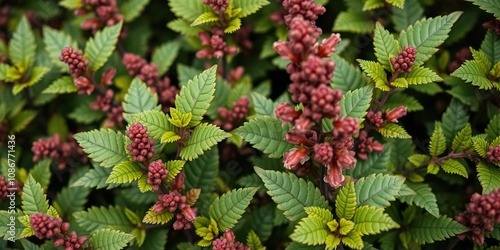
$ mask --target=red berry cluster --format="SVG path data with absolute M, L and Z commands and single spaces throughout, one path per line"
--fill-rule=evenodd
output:
M 487 29 L 491 29 L 493 31 L 498 35 L 500 35 L 500 20 L 496 19 L 492 19 L 494 20 L 491 20 L 482 24 L 483 27 Z
M 161 213 L 167 210 L 173 213 L 176 212 L 176 217 L 177 221 L 174 224 L 174 230 L 189 229 L 192 227 L 192 223 L 196 218 L 196 208 L 193 208 L 187 204 L 187 197 L 183 195 L 177 190 L 173 190 L 165 194 L 159 194 L 157 203 L 153 207 L 153 213 Z
M 240 242 L 236 242 L 234 232 L 230 229 L 226 229 L 226 230 L 221 237 L 217 239 L 212 242 L 213 250 L 250 250 L 250 247 L 246 246 L 242 243 Z
M 108 127 L 112 127 L 116 126 L 123 127 L 124 121 L 123 114 L 123 110 L 124 112 L 122 105 L 119 103 L 114 106 L 113 105 L 107 113 L 107 119 L 105 123 L 106 126 Z
M 114 93 L 112 89 L 108 89 L 105 93 L 104 95 L 98 95 L 96 101 L 90 104 L 90 107 L 95 110 L 101 110 L 105 112 L 109 111 L 111 108 L 113 101 Z
M 313 23 L 317 20 L 318 16 L 319 15 L 323 14 L 326 10 L 322 5 L 316 4 L 315 5 L 314 0 L 284 0 L 282 4 L 287 13 L 284 18 L 285 18 L 285 23 L 290 27 L 291 20 L 295 17 L 301 17 L 305 20 L 309 21 Z
M 161 160 L 157 160 L 150 163 L 148 169 L 148 176 L 147 183 L 153 185 L 152 189 L 153 191 L 157 191 L 165 178 L 166 178 L 168 174 L 168 171 L 165 167 L 165 166 Z
M 411 72 L 414 61 L 415 60 L 417 51 L 415 47 L 409 46 L 404 46 L 404 47 L 403 51 L 398 52 L 398 57 L 391 58 L 390 60 L 394 68 L 397 72 Z
M 68 142 L 62 142 L 61 138 L 59 134 L 55 134 L 52 136 L 44 139 L 40 139 L 32 143 L 32 151 L 34 154 L 32 159 L 36 162 L 44 158 L 52 158 L 57 164 L 59 169 L 65 169 L 68 161 L 71 157 L 77 157 L 83 162 L 87 162 L 88 158 L 83 151 L 78 145 L 71 134 L 69 138 Z
M 126 134 L 132 142 L 127 146 L 127 148 L 135 161 L 143 162 L 147 162 L 153 155 L 155 151 L 154 144 L 154 140 L 150 139 L 147 133 L 147 127 L 142 125 L 140 122 L 132 124 L 126 132 Z
M 21 192 L 22 188 L 22 184 L 16 180 L 11 181 L 13 182 L 7 180 L 4 176 L 0 176 L 0 203 L 3 199 L 7 198 L 10 193 L 13 192 L 16 194 L 18 194 Z
M 361 131 L 358 138 L 357 151 L 357 156 L 362 160 L 367 160 L 367 154 L 373 152 L 379 152 L 383 151 L 384 147 L 380 142 L 376 141 L 375 142 L 373 137 L 368 137 L 368 135 L 367 131 L 363 130 L 364 131 Z
M 123 19 L 123 15 L 119 12 L 116 0 L 82 0 L 83 7 L 76 9 L 74 13 L 78 16 L 87 14 L 91 11 L 95 13 L 95 17 L 86 19 L 81 25 L 83 29 L 91 30 L 95 33 L 100 27 L 104 25 L 109 26 L 115 25 Z
M 227 54 L 234 54 L 237 52 L 237 48 L 233 46 L 227 46 L 227 44 L 223 38 L 223 32 L 218 31 L 217 29 L 213 29 L 214 34 L 210 35 L 206 32 L 200 32 L 198 35 L 202 45 L 208 47 L 201 50 L 196 53 L 196 57 L 200 59 L 210 58 L 214 57 L 218 59 L 222 57 Z
M 385 120 L 382 116 L 382 112 L 380 111 L 374 112 L 376 111 L 369 111 L 366 116 L 367 120 L 376 128 L 379 128 L 384 126 L 388 121 L 396 123 L 398 123 L 398 119 L 406 115 L 407 113 L 407 108 L 404 106 L 399 106 L 391 110 L 386 110 L 385 115 Z
M 76 50 L 74 50 L 72 46 L 68 46 L 64 48 L 63 48 L 60 55 L 59 60 L 67 64 L 68 64 L 70 72 L 75 79 L 79 77 L 84 75 L 87 69 L 88 64 L 88 60 L 84 59 L 83 60 L 83 55 L 82 51 Z
M 34 232 L 36 237 L 42 240 L 47 239 L 53 239 L 53 245 L 56 247 L 64 247 L 65 250 L 87 249 L 91 249 L 91 247 L 84 248 L 83 246 L 87 240 L 87 236 L 82 236 L 78 237 L 77 233 L 73 230 L 68 236 L 68 231 L 71 225 L 67 222 L 63 222 L 61 218 L 55 217 L 40 212 L 30 215 L 30 225 Z
M 61 225 L 60 229 L 61 233 L 56 235 L 54 239 L 53 243 L 55 247 L 64 247 L 65 250 L 69 250 L 84 249 L 83 246 L 87 240 L 87 236 L 78 236 L 76 232 L 75 231 L 71 231 L 71 232 L 68 236 L 67 234 L 70 227 L 70 223 L 65 222 Z M 85 248 L 86 249 L 91 249 L 90 245 L 89 247 Z
M 491 162 L 500 163 L 500 146 L 492 147 L 494 146 L 489 146 L 488 150 L 486 154 L 487 157 Z
M 461 49 L 455 53 L 455 60 L 451 62 L 448 66 L 448 70 L 451 74 L 453 72 L 461 66 L 463 62 L 472 58 L 472 54 L 469 48 L 467 47 Z
M 222 119 L 215 120 L 214 123 L 216 125 L 227 131 L 230 131 L 242 121 L 243 121 L 248 113 L 249 103 L 249 99 L 246 97 L 242 97 L 237 101 L 232 104 L 232 109 L 230 110 L 221 106 L 218 110 L 219 114 Z
M 466 210 L 454 218 L 455 220 L 471 229 L 472 231 L 456 236 L 463 240 L 467 236 L 469 236 L 477 243 L 481 245 L 484 243 L 484 232 L 492 232 L 494 228 L 494 223 L 500 223 L 500 189 L 496 189 L 489 193 L 490 194 L 482 195 L 476 193 L 472 195 L 470 202 Z
M 385 125 L 386 123 L 386 122 L 382 117 L 382 112 L 380 111 L 376 112 L 372 111 L 369 111 L 366 116 L 367 120 L 377 128 L 379 128 Z
M 203 4 L 209 5 L 212 10 L 220 12 L 224 12 L 225 11 L 229 4 L 229 0 L 203 0 Z

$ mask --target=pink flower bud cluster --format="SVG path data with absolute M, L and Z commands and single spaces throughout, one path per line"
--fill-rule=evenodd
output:
M 148 169 L 148 176 L 147 183 L 153 185 L 152 190 L 154 191 L 158 191 L 158 190 L 161 185 L 163 181 L 167 176 L 168 175 L 168 171 L 165 167 L 165 166 L 161 160 L 157 160 L 150 163 Z
M 472 58 L 472 54 L 469 48 L 468 47 L 464 47 L 455 53 L 455 60 L 451 62 L 448 66 L 448 70 L 451 74 L 453 72 L 461 66 L 463 62 Z
M 230 229 L 226 229 L 226 230 L 220 238 L 216 239 L 212 242 L 212 249 L 215 250 L 250 250 L 250 247 L 246 246 L 242 243 L 240 242 L 236 242 L 234 232 Z
M 404 46 L 404 47 L 403 51 L 398 52 L 398 57 L 391 58 L 390 60 L 396 72 L 411 72 L 414 61 L 415 60 L 417 51 L 415 47 L 409 46 Z
M 72 49 L 74 48 L 70 46 L 67 47 L 63 48 L 60 55 L 59 60 L 67 64 L 68 64 L 70 72 L 75 79 L 79 77 L 84 75 L 87 69 L 88 64 L 88 60 L 84 59 L 83 60 L 83 55 L 82 51 Z
M 6 198 L 7 198 L 10 193 L 13 192 L 16 194 L 18 194 L 21 192 L 22 188 L 22 183 L 21 183 L 16 180 L 11 181 L 7 180 L 4 176 L 0 176 L 0 202 Z
M 72 135 L 69 135 L 69 139 L 68 142 L 63 142 L 59 134 L 54 134 L 53 136 L 43 139 L 39 139 L 32 144 L 33 160 L 35 162 L 39 161 L 44 158 L 52 158 L 55 162 L 59 169 L 65 169 L 70 160 L 78 158 L 78 161 L 87 162 L 88 158 L 81 148 L 77 144 Z
M 82 248 L 87 240 L 87 236 L 78 236 L 75 231 L 68 233 L 70 226 L 69 222 L 63 222 L 61 218 L 55 217 L 40 212 L 30 215 L 30 225 L 34 232 L 36 237 L 42 240 L 47 239 L 52 239 L 54 247 L 64 247 L 65 250 L 90 249 L 91 247 Z
M 158 200 L 153 207 L 153 212 L 158 214 L 163 212 L 167 210 L 172 213 L 176 213 L 176 221 L 173 226 L 175 230 L 189 229 L 192 227 L 192 223 L 196 218 L 196 208 L 193 208 L 187 204 L 187 197 L 183 195 L 177 190 L 173 190 L 167 193 L 158 195 Z
M 293 18 L 297 17 L 301 17 L 305 20 L 312 22 L 314 24 L 317 19 L 319 15 L 323 14 L 326 10 L 322 5 L 314 3 L 314 0 L 284 0 L 282 4 L 287 13 L 284 18 L 285 18 L 285 22 L 289 27 Z
M 406 115 L 407 113 L 407 109 L 406 107 L 401 105 L 391 110 L 386 110 L 385 114 L 385 118 L 386 119 L 382 118 L 382 112 L 380 111 L 375 112 L 373 111 L 369 111 L 366 116 L 367 119 L 374 127 L 379 128 L 384 126 L 388 121 L 396 123 L 398 123 L 398 119 Z
M 492 162 L 496 163 L 500 163 L 500 146 L 492 147 L 494 146 L 489 146 L 488 150 L 486 154 L 487 159 Z
M 500 20 L 496 19 L 492 19 L 494 20 L 491 20 L 482 24 L 483 27 L 487 29 L 491 29 L 493 31 L 498 35 L 500 35 Z
M 249 100 L 247 97 L 243 97 L 238 100 L 232 104 L 232 109 L 228 109 L 221 106 L 218 110 L 219 116 L 220 114 L 221 119 L 215 120 L 213 123 L 226 131 L 230 131 L 242 121 L 244 120 L 248 113 L 249 104 Z
M 147 127 L 142 125 L 139 121 L 136 123 L 132 124 L 126 132 L 126 134 L 131 141 L 127 148 L 132 156 L 134 161 L 143 162 L 148 162 L 154 154 L 155 150 L 154 145 L 154 140 L 150 139 L 147 133 Z
M 210 58 L 214 57 L 218 59 L 223 57 L 224 55 L 228 55 L 237 53 L 238 49 L 234 46 L 228 46 L 226 42 L 223 38 L 223 33 L 216 31 L 215 34 L 210 35 L 206 32 L 199 32 L 198 36 L 203 46 L 208 47 L 201 50 L 196 53 L 196 57 L 200 59 Z
M 367 154 L 373 152 L 379 152 L 383 151 L 384 147 L 380 142 L 376 141 L 375 142 L 373 137 L 368 137 L 368 133 L 364 130 L 362 131 L 361 131 L 358 138 L 357 151 L 357 155 L 359 159 L 363 160 L 367 160 Z
M 203 4 L 209 5 L 212 10 L 223 13 L 225 11 L 229 4 L 229 0 L 203 0 Z
M 488 194 L 482 195 L 476 193 L 472 195 L 470 202 L 466 210 L 454 218 L 460 223 L 471 229 L 471 231 L 458 235 L 457 237 L 463 240 L 468 236 L 478 244 L 481 245 L 484 243 L 484 232 L 492 232 L 494 228 L 494 223 L 500 223 L 500 189 L 495 189 Z
M 85 15 L 91 12 L 95 13 L 95 17 L 88 18 L 82 23 L 81 28 L 88 30 L 92 30 L 94 34 L 100 27 L 105 26 L 112 26 L 118 23 L 123 19 L 123 15 L 119 12 L 117 2 L 116 0 L 82 0 L 83 7 L 81 7 L 75 10 L 74 14 L 78 16 Z

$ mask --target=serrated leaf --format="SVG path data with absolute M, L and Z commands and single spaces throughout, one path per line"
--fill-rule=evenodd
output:
M 198 33 L 203 31 L 204 30 L 200 27 L 191 27 L 189 22 L 185 20 L 179 18 L 171 21 L 167 24 L 167 27 L 179 33 L 188 37 L 195 37 L 199 34 Z
M 439 218 L 439 210 L 436 198 L 434 194 L 428 184 L 424 183 L 414 183 L 406 182 L 405 184 L 416 193 L 415 195 L 405 196 L 399 197 L 400 200 L 410 205 L 415 205 L 419 207 L 423 208 L 432 215 Z
M 298 223 L 290 237 L 293 241 L 309 245 L 317 245 L 324 244 L 328 232 L 325 225 L 322 221 L 317 218 L 313 217 L 305 217 Z
M 270 158 L 277 158 L 282 157 L 283 153 L 291 149 L 293 145 L 292 145 L 285 140 L 285 134 L 291 129 L 290 125 L 282 126 L 282 122 L 278 119 L 273 117 L 256 117 L 237 129 L 237 134 L 243 137 L 244 140 L 252 144 L 254 148 L 258 149 L 269 155 Z
M 465 106 L 461 104 L 458 100 L 453 99 L 443 115 L 441 127 L 445 138 L 447 142 L 448 147 L 452 141 L 453 137 L 461 130 L 466 126 L 468 119 L 469 121 L 469 116 Z
M 430 69 L 423 67 L 413 67 L 411 72 L 403 74 L 403 76 L 410 85 L 426 84 L 428 83 L 435 82 L 439 82 L 443 81 L 443 79 L 433 71 Z
M 475 61 L 479 64 L 481 71 L 487 72 L 491 69 L 492 65 L 492 64 L 483 52 L 479 51 L 476 50 L 471 47 L 468 49 L 470 50 Z
M 500 168 L 492 166 L 488 164 L 481 162 L 477 165 L 477 168 L 478 178 L 480 182 L 483 189 L 482 194 L 486 194 L 498 188 L 500 188 Z
M 192 118 L 189 124 L 190 128 L 200 123 L 209 106 L 214 97 L 215 88 L 216 72 L 217 65 L 212 67 L 204 71 L 196 76 L 181 88 L 180 92 L 175 99 L 175 107 L 185 114 L 190 113 L 192 114 Z
M 390 89 L 387 85 L 388 81 L 387 80 L 387 76 L 386 72 L 381 64 L 376 62 L 357 59 L 358 63 L 359 62 L 360 66 L 366 74 L 372 78 L 372 79 L 376 84 L 376 86 L 382 90 L 387 91 Z
M 254 167 L 255 171 L 262 179 L 268 191 L 268 193 L 277 204 L 278 209 L 282 210 L 285 216 L 292 221 L 296 221 L 306 216 L 304 209 L 304 207 L 316 206 L 317 207 L 328 209 L 328 203 L 322 195 L 318 188 L 316 188 L 312 182 L 305 181 L 304 179 L 299 178 L 293 174 L 261 169 L 262 168 Z
M 488 152 L 489 143 L 484 139 L 480 137 L 476 136 L 474 137 L 472 137 L 473 145 L 476 152 L 483 157 L 486 157 L 486 153 Z
M 10 123 L 11 129 L 11 133 L 14 133 L 22 131 L 36 116 L 37 115 L 36 111 L 30 110 L 23 110 L 18 113 L 15 116 L 11 117 Z
M 144 192 L 152 191 L 153 185 L 148 183 L 147 180 L 148 180 L 148 176 L 147 175 L 143 175 L 139 178 L 138 183 L 138 187 L 141 193 L 146 193 Z
M 406 131 L 404 128 L 399 125 L 393 123 L 389 123 L 384 126 L 379 128 L 377 128 L 377 131 L 385 137 L 388 138 L 410 139 L 411 137 Z
M 123 106 L 124 111 L 123 115 L 125 120 L 130 121 L 132 115 L 146 111 L 155 109 L 158 104 L 158 97 L 156 93 L 152 93 L 149 87 L 143 82 L 139 78 L 134 78 L 132 81 L 130 86 L 124 99 Z
M 194 0 L 169 0 L 169 5 L 170 7 L 172 12 L 176 14 L 176 16 L 177 16 L 190 22 L 194 21 L 198 16 L 205 12 L 210 11 L 210 8 L 206 5 L 204 5 L 202 1 Z
M 182 138 L 178 135 L 178 134 L 172 131 L 166 131 L 161 137 L 161 143 L 169 143 L 177 141 Z
M 386 2 L 390 4 L 399 8 L 403 8 L 405 4 L 405 0 L 386 0 Z
M 442 169 L 447 173 L 453 174 L 457 174 L 464 177 L 464 178 L 468 178 L 468 174 L 466 169 L 464 165 L 457 160 L 451 159 L 444 161 L 441 166 Z
M 168 174 L 166 178 L 166 181 L 169 182 L 172 180 L 180 173 L 184 166 L 186 162 L 185 161 L 177 160 L 171 160 L 173 161 L 168 161 L 166 164 L 166 169 L 168 170 Z
M 140 123 L 148 128 L 148 134 L 153 140 L 158 140 L 162 137 L 164 133 L 173 131 L 174 127 L 168 120 L 166 115 L 161 111 L 157 110 L 149 110 L 142 112 L 138 113 L 131 116 L 131 123 L 142 122 Z
M 333 27 L 333 31 L 338 32 L 350 32 L 363 34 L 367 34 L 371 32 L 373 28 L 373 24 L 367 17 L 364 13 L 357 12 L 352 10 L 347 10 L 349 11 L 341 12 L 338 14 Z
M 169 222 L 174 216 L 174 214 L 168 210 L 166 210 L 162 212 L 157 214 L 153 212 L 152 207 L 146 214 L 142 221 L 142 222 L 152 224 L 165 224 Z
M 224 33 L 232 33 L 240 29 L 241 25 L 241 19 L 239 18 L 235 18 L 231 19 L 228 25 L 224 30 Z
M 359 69 L 335 53 L 332 53 L 332 60 L 336 62 L 335 72 L 333 76 L 331 84 L 330 84 L 332 88 L 337 89 L 341 89 L 345 93 L 350 90 L 360 88 L 364 86 L 368 83 L 368 80 L 362 73 Z
M 333 216 L 330 210 L 328 209 L 321 208 L 317 207 L 305 207 L 304 209 L 308 217 L 314 217 L 320 221 L 321 223 L 326 224 L 331 221 L 334 220 Z M 354 215 L 354 210 L 353 213 Z
M 191 24 L 191 26 L 196 26 L 201 24 L 213 22 L 217 22 L 219 19 L 219 17 L 212 11 L 208 11 L 210 12 L 205 12 L 203 13 L 194 20 Z
M 373 44 L 374 44 L 375 55 L 379 63 L 388 71 L 392 71 L 390 59 L 392 57 L 397 57 L 399 49 L 399 44 L 397 40 L 395 40 L 393 35 L 388 31 L 378 22 L 377 22 L 375 27 Z
M 175 42 L 168 42 L 163 44 L 157 48 L 155 50 L 152 55 L 152 57 L 151 61 L 157 65 L 158 73 L 160 76 L 166 73 L 170 68 L 177 56 L 180 49 L 180 44 L 181 43 L 173 41 Z
M 494 15 L 495 17 L 500 19 L 500 4 L 498 1 L 492 0 L 466 0 L 468 1 L 473 3 L 473 4 L 478 6 L 483 10 Z
M 452 219 L 445 216 L 436 217 L 426 214 L 413 221 L 409 230 L 414 240 L 418 243 L 423 244 L 428 243 L 432 243 L 436 241 L 440 241 L 465 232 L 469 231 L 469 229 L 463 225 Z
M 359 206 L 367 205 L 377 207 L 386 207 L 390 206 L 389 201 L 394 201 L 400 190 L 402 186 L 405 181 L 405 177 L 389 175 L 376 174 L 366 177 L 362 178 L 356 181 L 355 186 L 356 193 L 358 205 Z
M 477 86 L 481 89 L 487 90 L 492 88 L 493 86 L 492 82 L 487 78 L 486 74 L 488 73 L 489 69 L 485 71 L 481 66 L 479 62 L 474 60 L 468 60 L 450 75 L 454 76 L 464 80 L 467 82 L 472 83 L 473 86 Z
M 128 0 L 124 3 L 119 5 L 119 11 L 123 16 L 123 20 L 126 22 L 130 22 L 137 18 L 148 4 L 150 0 Z
M 423 154 L 415 154 L 409 157 L 408 156 L 408 160 L 413 166 L 418 167 L 420 167 L 428 163 L 428 162 L 431 158 L 430 156 Z
M 45 45 L 45 49 L 49 57 L 53 64 L 61 69 L 65 72 L 68 72 L 69 68 L 68 65 L 61 61 L 59 59 L 62 49 L 68 46 L 74 47 L 72 49 L 78 50 L 77 44 L 70 35 L 62 31 L 57 30 L 52 28 L 48 26 L 43 26 L 43 40 Z
M 352 220 L 355 224 L 354 231 L 359 233 L 361 235 L 379 234 L 382 231 L 384 231 L 395 228 L 399 228 L 399 225 L 394 221 L 393 221 L 389 215 L 383 213 L 385 209 L 381 208 L 377 208 L 370 206 L 361 206 L 356 209 L 356 211 Z
M 219 172 L 219 152 L 217 147 L 213 147 L 202 155 L 193 161 L 187 162 L 184 168 L 185 174 L 186 176 L 185 181 L 186 189 L 200 188 L 203 194 L 212 191 L 217 177 Z
M 385 1 L 383 0 L 366 0 L 363 6 L 363 11 L 367 11 L 372 10 L 383 7 L 385 5 Z
M 430 139 L 429 150 L 430 155 L 433 156 L 437 156 L 443 153 L 446 149 L 446 142 L 447 142 L 442 129 L 440 123 L 436 122 L 434 131 Z
M 216 221 L 218 226 L 221 231 L 225 231 L 226 229 L 230 229 L 236 224 L 243 214 L 253 198 L 254 195 L 258 188 L 242 188 L 240 189 L 232 190 L 215 199 L 215 201 L 210 205 L 209 212 L 210 217 Z
M 71 10 L 73 10 L 79 8 L 83 6 L 82 0 L 61 0 L 59 3 L 59 5 Z
M 406 79 L 404 78 L 398 78 L 396 79 L 390 83 L 392 86 L 400 88 L 408 88 L 408 83 Z
M 268 5 L 270 2 L 266 0 L 248 0 L 244 1 L 234 1 L 233 3 L 234 9 L 241 9 L 241 11 L 237 15 L 238 18 L 242 18 L 252 14 L 256 12 L 260 9 L 266 5 Z
M 108 189 L 112 188 L 116 186 L 116 184 L 107 184 L 106 181 L 110 174 L 112 170 L 112 168 L 106 168 L 98 166 L 94 166 L 96 168 L 92 169 L 83 176 L 77 180 L 72 184 L 69 186 L 76 186 L 74 187 L 80 186 L 99 189 L 106 187 Z
M 22 207 L 25 214 L 30 215 L 38 212 L 47 213 L 48 209 L 48 202 L 43 190 L 40 184 L 36 182 L 32 175 L 28 175 L 28 179 L 24 184 L 21 199 L 22 197 Z
M 180 152 L 180 157 L 187 160 L 191 161 L 197 158 L 210 148 L 226 138 L 230 137 L 230 134 L 222 130 L 215 125 L 206 123 L 203 123 L 197 126 L 196 126 L 190 138 L 184 142 L 184 147 Z
M 87 124 L 97 121 L 102 118 L 105 114 L 103 111 L 99 110 L 94 110 L 90 108 L 90 104 L 89 102 L 86 102 L 82 103 L 73 110 L 68 116 L 70 118 L 80 123 Z
M 261 241 L 256 233 L 252 230 L 251 230 L 248 235 L 246 240 L 246 244 L 249 248 L 250 246 L 250 250 L 265 250 L 266 248 L 262 245 Z
M 337 217 L 346 219 L 351 220 L 354 215 L 356 208 L 357 204 L 356 191 L 353 182 L 349 181 L 345 186 L 341 188 L 335 200 L 335 210 Z
M 97 230 L 104 229 L 114 229 L 122 231 L 130 231 L 134 226 L 129 220 L 126 215 L 124 209 L 118 206 L 101 207 L 97 207 L 93 206 L 85 211 L 80 211 L 73 213 L 73 215 L 78 225 L 88 232 L 93 232 Z
M 130 183 L 135 180 L 139 179 L 143 174 L 142 170 L 138 164 L 134 162 L 128 161 L 125 161 L 121 162 L 117 165 L 113 167 L 113 170 L 106 181 L 106 183 L 114 183 L 119 184 L 126 183 Z
M 358 160 L 354 169 L 345 171 L 346 174 L 350 175 L 354 178 L 360 178 L 375 173 L 385 173 L 389 170 L 388 166 L 390 161 L 391 153 L 391 149 L 386 147 L 382 152 L 372 152 L 367 154 L 367 160 Z
M 13 94 L 15 95 L 22 91 L 24 89 L 28 87 L 32 86 L 41 80 L 50 70 L 50 68 L 46 67 L 39 67 L 35 66 L 32 71 L 30 77 L 26 82 L 15 84 L 12 90 Z
M 454 12 L 445 16 L 440 16 L 433 18 L 424 19 L 417 21 L 414 25 L 409 27 L 401 32 L 399 39 L 401 46 L 414 46 L 417 50 L 416 57 L 414 63 L 417 66 L 422 64 L 430 58 L 434 53 L 438 51 L 437 47 L 441 45 L 448 36 L 452 26 L 457 21 L 461 14 L 461 12 Z
M 274 116 L 274 112 L 275 106 L 272 100 L 266 97 L 265 96 L 255 92 L 252 92 L 251 96 L 253 105 L 255 110 L 255 114 L 262 116 Z
M 116 132 L 112 130 L 100 129 L 102 130 L 94 130 L 75 134 L 74 137 L 80 146 L 88 154 L 88 157 L 99 163 L 104 167 L 110 168 L 123 161 L 127 160 L 127 155 L 124 148 L 124 137 L 120 132 Z
M 70 76 L 63 76 L 55 81 L 44 90 L 43 89 L 42 93 L 61 94 L 68 93 L 73 93 L 78 91 L 78 87 L 75 86 L 73 78 Z
M 51 173 L 50 168 L 51 162 L 52 164 L 52 159 L 48 158 L 44 159 L 45 160 L 40 161 L 31 169 L 29 173 L 33 176 L 34 180 L 40 184 L 42 188 L 42 189 L 46 190 L 47 189 L 50 182 Z
M 391 9 L 392 14 L 391 17 L 392 22 L 396 31 L 400 31 L 407 28 L 407 27 L 423 17 L 424 10 L 418 0 L 406 0 L 403 8 L 398 8 L 394 6 Z
M 456 152 L 462 152 L 471 148 L 473 144 L 472 141 L 472 130 L 471 126 L 468 122 L 467 125 L 459 132 L 457 134 L 454 138 L 452 144 L 452 149 Z
M 102 30 L 97 32 L 87 43 L 85 47 L 85 51 L 84 56 L 88 57 L 88 66 L 91 71 L 96 71 L 102 67 L 106 62 L 113 52 L 115 48 L 123 24 L 124 23 L 120 22 L 113 26 L 107 26 Z
M 93 249 L 98 250 L 118 250 L 126 247 L 128 243 L 134 239 L 134 236 L 126 233 L 115 230 L 106 229 L 102 229 L 93 233 L 90 238 L 89 242 Z
M 482 41 L 480 49 L 488 58 L 492 65 L 500 61 L 500 39 L 493 30 L 488 30 L 483 41 Z
M 85 205 L 87 202 L 87 197 L 90 193 L 91 189 L 86 187 L 82 187 L 70 186 L 74 179 L 75 179 L 80 175 L 81 171 L 79 171 L 72 175 L 69 186 L 62 189 L 57 195 L 57 199 L 53 203 L 54 207 L 50 207 L 53 209 L 56 208 L 62 218 L 71 218 L 73 212 L 81 211 L 85 209 Z M 49 207 L 49 211 L 51 210 Z
M 20 20 L 15 30 L 12 35 L 12 38 L 9 43 L 9 58 L 23 73 L 27 71 L 34 61 L 35 57 L 36 45 L 35 38 L 34 34 L 26 17 L 23 15 Z
M 488 136 L 488 137 L 489 140 L 493 140 L 499 136 L 500 136 L 500 115 L 495 115 L 494 117 L 490 119 L 490 121 L 487 126 L 485 130 L 485 132 Z
M 347 92 L 340 101 L 339 104 L 341 106 L 341 110 L 340 117 L 352 117 L 361 120 L 366 114 L 371 102 L 373 91 L 373 87 L 369 85 L 362 88 Z

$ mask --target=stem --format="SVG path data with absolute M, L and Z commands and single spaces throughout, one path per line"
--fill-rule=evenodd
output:
M 413 169 L 408 170 L 401 173 L 403 176 L 407 177 L 412 173 L 424 168 L 430 164 L 435 164 L 440 165 L 443 161 L 451 159 L 457 159 L 466 158 L 473 159 L 479 157 L 479 154 L 475 152 L 469 152 L 467 151 L 456 153 L 452 151 L 448 155 L 441 157 L 435 158 L 437 157 L 433 157 L 429 160 L 423 163 L 419 166 Z

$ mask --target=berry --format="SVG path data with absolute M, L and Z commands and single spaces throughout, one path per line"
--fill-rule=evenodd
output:
M 394 68 L 397 72 L 410 72 L 415 60 L 417 51 L 415 47 L 409 46 L 405 46 L 403 50 L 403 51 L 398 52 L 398 57 L 391 58 L 390 60 Z
M 87 236 L 82 236 L 78 237 L 77 233 L 74 231 L 72 231 L 69 236 L 66 237 L 64 241 L 64 246 L 66 250 L 71 249 L 77 249 L 81 248 L 83 244 L 87 241 Z
M 153 90 L 158 94 L 158 99 L 159 101 L 162 105 L 162 110 L 166 113 L 168 113 L 170 108 L 174 106 L 175 104 L 175 96 L 179 93 L 179 89 L 176 86 L 172 85 L 170 80 L 168 77 L 164 77 L 162 80 L 157 83 L 156 88 L 152 89 Z
M 203 0 L 203 4 L 209 5 L 211 9 L 215 11 L 224 12 L 228 6 L 229 4 L 229 0 Z
M 285 21 L 288 26 L 293 18 L 297 17 L 301 17 L 309 22 L 313 22 L 318 19 L 318 15 L 323 14 L 326 10 L 322 5 L 316 4 L 315 5 L 314 0 L 284 0 L 282 4 L 284 8 L 288 13 L 285 17 Z
M 42 240 L 45 239 L 51 239 L 59 233 L 59 229 L 62 223 L 62 219 L 50 216 L 41 212 L 30 215 L 30 226 L 34 231 L 36 237 Z
M 318 121 L 325 117 L 333 119 L 336 119 L 339 115 L 341 111 L 341 107 L 338 104 L 342 97 L 342 92 L 339 90 L 335 90 L 325 85 L 321 85 L 314 91 L 311 100 L 311 107 L 312 113 L 311 115 L 313 120 Z
M 150 64 L 146 64 L 141 68 L 139 74 L 136 76 L 140 79 L 148 86 L 150 87 L 154 86 L 156 82 L 158 82 L 159 79 L 158 72 L 156 64 L 152 63 Z
M 379 128 L 385 125 L 386 123 L 385 121 L 382 117 L 382 112 L 380 111 L 376 112 L 376 113 L 372 111 L 369 111 L 366 116 L 366 117 L 370 123 L 374 125 L 377 128 Z
M 494 20 L 491 20 L 482 24 L 483 27 L 487 29 L 491 29 L 493 31 L 498 35 L 500 35 L 500 20 L 496 19 L 492 19 Z
M 495 146 L 497 147 L 490 146 L 486 154 L 487 158 L 492 162 L 500 162 L 500 146 Z
M 90 104 L 90 107 L 95 110 L 101 110 L 105 112 L 109 111 L 110 110 L 114 95 L 114 94 L 113 90 L 109 89 L 108 89 L 104 95 L 98 95 L 96 101 Z
M 218 120 L 214 121 L 214 124 L 223 128 L 224 130 L 229 131 L 233 129 L 240 121 L 244 120 L 248 113 L 249 103 L 249 99 L 246 97 L 241 97 L 240 99 L 232 104 L 232 109 L 230 110 L 223 107 L 219 108 L 218 112 L 222 119 L 223 120 Z
M 324 165 L 329 165 L 333 157 L 333 149 L 329 143 L 320 143 L 322 144 L 318 144 L 314 145 L 314 159 L 318 162 Z
M 154 141 L 148 137 L 147 131 L 147 127 L 143 126 L 140 122 L 136 122 L 126 131 L 126 135 L 130 138 L 131 142 L 127 147 L 132 156 L 135 161 L 144 162 L 149 160 L 153 155 L 155 151 L 154 145 Z
M 70 46 L 69 46 L 62 49 L 61 54 L 59 58 L 59 60 L 67 64 L 68 64 L 70 72 L 74 78 L 77 78 L 84 75 L 87 69 L 88 64 L 88 60 L 84 59 L 83 60 L 83 55 L 82 51 L 76 51 Z
M 153 191 L 157 191 L 163 181 L 167 176 L 168 175 L 168 171 L 165 167 L 165 166 L 161 160 L 157 160 L 150 163 L 148 169 L 148 176 L 147 183 L 153 185 L 152 189 Z
M 78 94 L 85 94 L 89 95 L 93 92 L 94 88 L 94 85 L 91 84 L 88 78 L 83 76 L 79 76 L 78 78 L 74 79 L 74 83 L 75 85 L 78 89 Z
M 290 123 L 291 123 L 299 117 L 302 113 L 302 111 L 296 111 L 294 107 L 290 104 L 286 103 L 279 103 L 277 107 L 274 112 L 276 117 L 280 119 L 281 120 L 283 124 Z
M 124 111 L 122 106 L 121 103 L 119 103 L 111 107 L 107 114 L 107 118 L 106 125 L 108 127 L 112 127 L 116 126 L 123 127 L 124 118 L 123 117 L 123 111 Z
M 250 250 L 250 247 L 244 245 L 244 244 L 235 241 L 235 237 L 233 231 L 230 229 L 226 229 L 226 230 L 221 237 L 217 239 L 212 242 L 213 250 Z
M 122 59 L 122 62 L 128 71 L 131 76 L 137 76 L 141 71 L 142 67 L 146 65 L 147 61 L 143 59 L 139 56 L 131 53 L 125 53 Z
M 22 184 L 20 183 L 16 180 L 11 181 L 7 180 L 4 176 L 0 176 L 0 201 L 1 201 L 9 196 L 8 195 L 12 192 L 14 192 L 17 194 L 21 192 L 22 188 Z
M 171 213 L 172 212 L 176 211 L 179 206 L 185 205 L 186 201 L 186 197 L 182 195 L 179 191 L 175 190 L 173 190 L 166 194 L 159 194 L 157 203 L 153 206 L 153 212 L 158 214 L 168 209 Z
M 347 137 L 355 135 L 358 131 L 359 127 L 359 125 L 356 119 L 351 117 L 346 117 L 348 118 L 341 118 L 333 122 L 334 130 L 334 135 L 339 136 Z
M 374 137 L 369 137 L 368 138 L 367 133 L 364 129 L 363 131 L 361 131 L 358 139 L 359 141 L 357 145 L 357 150 L 358 148 L 357 154 L 358 158 L 363 160 L 367 160 L 367 153 L 374 152 L 379 152 L 383 151 L 384 147 L 381 143 L 377 141 L 373 141 Z

